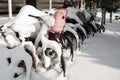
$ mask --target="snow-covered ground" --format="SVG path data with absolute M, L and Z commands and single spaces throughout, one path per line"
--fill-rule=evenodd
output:
M 67 66 L 67 79 L 70 80 L 120 80 L 120 21 L 118 21 L 114 20 L 114 16 L 113 18 L 113 22 L 111 23 L 108 22 L 108 20 L 107 21 L 105 27 L 106 25 L 106 31 L 103 33 L 96 33 L 94 37 L 91 37 L 85 40 L 83 45 L 81 45 L 81 55 L 76 55 L 75 58 L 74 63 L 69 66 Z M 30 76 L 31 76 L 31 80 L 42 80 L 37 72 L 35 74 L 34 70 L 31 70 L 32 61 L 31 57 L 27 54 L 21 46 L 19 46 L 16 48 L 8 50 L 5 48 L 0 47 L 0 80 L 30 80 Z M 25 60 L 24 61 L 26 64 L 27 68 L 26 72 L 22 67 L 17 67 L 21 60 Z M 0 25 L 10 20 L 9 18 L 1 18 L 0 21 Z M 120 13 L 113 13 L 113 16 L 119 15 L 120 17 Z M 17 74 L 19 77 L 14 78 Z M 108 17 L 109 14 L 107 14 L 107 19 L 108 19 L 109 15 Z M 100 16 L 100 14 L 97 15 Z

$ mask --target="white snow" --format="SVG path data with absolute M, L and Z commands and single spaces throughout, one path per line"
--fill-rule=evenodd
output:
M 81 54 L 79 55 L 75 55 L 74 63 L 68 66 L 67 67 L 67 77 L 66 75 L 67 80 L 120 80 L 120 40 L 120 21 L 117 21 L 113 19 L 112 23 L 109 23 L 108 20 L 109 16 L 108 16 L 107 17 L 107 21 L 105 27 L 106 25 L 106 31 L 103 33 L 96 33 L 94 37 L 91 37 L 85 40 L 83 45 L 81 45 Z M 41 73 L 37 72 L 33 69 L 31 68 L 32 66 L 32 60 L 29 54 L 25 52 L 21 45 L 13 49 L 8 49 L 1 47 L 0 48 L 0 80 L 50 80 L 50 78 L 57 76 L 58 73 L 53 71 L 49 71 L 48 73 L 43 72 L 41 76 Z M 25 73 L 22 68 L 17 67 L 18 64 L 20 60 L 24 60 L 26 64 L 27 71 Z M 0 26 L 5 23 L 9 21 L 9 19 L 7 18 L 1 18 L 0 21 Z M 15 73 L 21 74 L 20 75 L 20 76 L 16 78 L 13 78 L 13 77 Z M 7 58 L 11 57 L 11 62 L 12 63 L 8 64 Z M 120 17 L 120 13 L 113 13 L 113 18 L 114 18 L 115 15 L 119 15 Z M 96 15 L 99 16 L 99 15 L 101 14 Z M 60 76 L 62 75 L 61 73 Z M 107 14 L 108 15 L 108 12 Z
M 32 63 L 32 59 L 29 54 L 25 52 L 22 46 L 19 46 L 13 49 L 7 50 L 7 48 L 0 47 L 0 56 L 1 54 L 0 59 L 0 80 L 16 80 L 16 79 L 17 78 L 14 78 L 15 73 L 20 74 L 20 75 L 17 79 L 17 80 L 26 80 L 30 80 L 31 69 Z M 16 66 L 19 64 L 20 60 L 24 60 L 26 65 L 26 69 L 27 69 L 25 73 L 23 69 L 24 68 L 18 67 Z M 9 57 L 11 59 L 11 63 L 9 64 L 7 60 Z

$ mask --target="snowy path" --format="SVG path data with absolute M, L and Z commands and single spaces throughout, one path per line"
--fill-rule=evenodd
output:
M 113 21 L 113 23 L 107 23 L 106 26 L 106 32 L 101 34 L 99 33 L 95 34 L 95 36 L 85 40 L 84 44 L 82 45 L 81 46 L 81 50 L 82 54 L 78 56 L 77 54 L 75 57 L 75 61 L 72 65 L 67 67 L 67 72 L 68 80 L 120 80 L 120 21 Z M 0 48 L 0 80 L 14 80 L 12 76 L 11 78 L 11 75 L 14 76 L 14 71 L 19 70 L 17 71 L 21 73 L 23 72 L 19 71 L 21 69 L 16 68 L 15 65 L 19 64 L 14 61 L 12 62 L 15 63 L 9 66 L 11 67 L 6 67 L 8 63 L 7 62 L 3 62 L 5 61 L 4 57 L 6 58 L 10 56 L 15 59 L 12 60 L 21 60 L 23 57 L 23 60 L 30 62 L 31 60 L 31 59 L 27 54 L 23 56 L 22 54 L 25 53 L 22 48 L 22 52 L 20 47 L 20 49 L 15 49 L 18 51 L 7 51 L 6 49 Z M 14 79 L 17 80 L 29 80 L 29 78 L 24 76 L 22 76 L 18 78 L 20 79 Z M 4 21 L 0 21 L 0 25 L 2 23 L 6 23 Z M 37 77 L 35 74 L 34 77 Z M 10 66 L 14 66 L 13 68 Z M 18 57 L 15 56 L 18 55 Z M 6 53 L 7 52 L 9 53 Z M 5 56 L 2 56 L 3 55 Z M 28 73 L 29 75 L 29 72 Z
M 71 67 L 69 68 L 69 72 L 68 72 L 70 80 L 120 80 L 120 49 L 120 22 L 115 22 L 115 21 L 111 24 L 112 23 L 107 23 L 106 30 L 106 32 L 101 34 L 95 34 L 95 36 L 88 39 L 87 39 L 81 47 L 82 54 L 81 55 L 76 57 L 75 64 Z

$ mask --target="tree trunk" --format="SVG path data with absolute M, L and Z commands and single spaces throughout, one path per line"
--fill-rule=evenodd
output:
M 97 5 L 97 3 L 94 3 L 93 10 L 94 17 L 96 17 Z
M 98 3 L 98 7 L 102 6 L 101 5 L 101 1 L 103 0 L 100 0 Z
M 36 0 L 26 0 L 26 4 L 28 5 L 32 5 L 32 6 L 36 7 Z
M 110 23 L 112 23 L 112 12 L 110 12 Z
M 102 19 L 101 24 L 105 24 L 106 12 L 105 8 L 102 8 Z
M 81 0 L 81 10 L 85 10 L 85 0 Z

